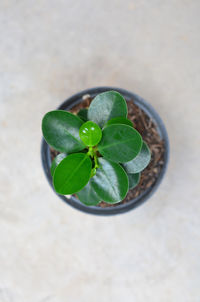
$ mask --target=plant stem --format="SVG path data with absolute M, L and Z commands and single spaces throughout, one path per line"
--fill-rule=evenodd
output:
M 87 155 L 94 159 L 95 166 L 94 167 L 95 169 L 99 167 L 98 162 L 97 149 L 92 147 L 89 147 L 89 149 L 87 153 Z
M 99 167 L 98 162 L 98 158 L 96 153 L 95 151 L 94 155 L 95 169 Z
M 94 156 L 94 152 L 93 147 L 89 147 L 89 150 L 87 154 L 89 155 L 87 156 L 91 156 L 93 158 Z

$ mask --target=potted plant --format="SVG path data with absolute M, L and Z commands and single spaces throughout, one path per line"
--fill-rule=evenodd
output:
M 56 110 L 48 112 L 44 117 L 42 123 L 42 130 L 44 138 L 42 145 L 42 156 L 44 169 L 51 185 L 59 196 L 73 206 L 88 213 L 104 215 L 122 213 L 135 207 L 146 199 L 153 192 L 163 176 L 166 167 L 168 155 L 168 141 L 166 131 L 160 119 L 151 107 L 140 100 L 140 108 L 135 102 L 139 97 L 123 90 L 106 87 L 85 91 L 72 97 Z M 156 175 L 149 176 L 145 186 L 145 178 L 143 173 L 153 157 L 155 161 L 155 141 L 153 146 L 147 135 L 155 136 L 162 147 L 160 151 L 160 168 L 157 166 L 153 167 Z M 151 127 L 156 133 L 152 135 L 152 131 L 146 132 L 146 137 L 140 128 L 134 111 L 131 116 L 131 110 L 138 111 L 146 127 Z M 137 108 L 129 108 L 131 103 Z M 145 104 L 150 112 L 144 110 Z M 133 192 L 138 193 L 134 196 Z

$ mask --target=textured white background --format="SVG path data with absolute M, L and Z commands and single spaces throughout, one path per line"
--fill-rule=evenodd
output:
M 114 0 L 110 1 L 102 0 L 36 0 L 0 0 L 0 59 L 0 205 L 0 302 L 134 302 L 200 302 L 200 296 L 200 155 L 200 101 L 199 97 L 200 93 L 200 0 L 144 0 L 138 1 Z M 168 173 L 156 194 L 144 205 L 130 213 L 115 217 L 99 217 L 83 214 L 66 205 L 56 197 L 45 179 L 40 160 L 41 119 L 44 113 L 57 107 L 65 98 L 83 89 L 102 85 L 111 85 L 128 89 L 147 99 L 158 111 L 165 123 L 169 133 L 171 148 L 171 155 Z

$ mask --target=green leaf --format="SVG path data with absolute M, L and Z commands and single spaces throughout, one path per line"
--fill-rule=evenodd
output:
M 83 120 L 85 123 L 88 119 L 87 116 L 88 112 L 88 109 L 84 108 L 82 109 L 80 109 L 80 110 L 77 114 L 81 120 Z
M 56 168 L 54 172 L 53 179 L 53 184 L 55 189 L 57 193 L 64 195 L 71 194 L 75 193 L 81 190 L 88 182 L 89 181 L 92 167 L 92 163 L 91 160 L 87 154 L 81 153 L 77 153 L 69 155 L 60 162 Z
M 53 176 L 55 169 L 60 162 L 67 156 L 65 153 L 61 153 L 57 155 L 52 162 L 50 172 L 51 170 L 51 175 Z
M 98 150 L 102 156 L 107 159 L 112 161 L 121 163 L 129 161 L 138 155 L 141 149 L 142 145 L 142 140 L 141 136 L 138 131 L 131 127 L 127 125 L 114 124 L 107 127 L 103 129 L 102 135 L 102 139 L 98 146 Z
M 115 118 L 114 118 L 110 120 L 106 123 L 104 127 L 106 127 L 113 124 L 125 124 L 130 126 L 133 127 L 133 123 L 128 119 L 123 117 L 117 117 Z
M 91 121 L 88 121 L 82 125 L 79 130 L 79 134 L 81 139 L 85 145 L 91 147 L 97 145 L 101 139 L 102 135 L 102 132 L 99 126 L 95 123 Z
M 128 174 L 129 173 L 136 173 L 140 172 L 145 169 L 148 165 L 150 161 L 151 157 L 151 152 L 149 148 L 145 142 L 143 142 L 142 147 L 140 152 L 135 158 L 130 161 L 123 164 L 124 167 Z
M 140 180 L 140 173 L 133 174 L 129 174 L 128 172 L 127 176 L 128 174 L 129 185 L 129 189 L 131 189 L 135 188 L 138 184 Z
M 88 110 L 88 119 L 96 123 L 102 128 L 107 121 L 113 118 L 118 117 L 127 117 L 127 105 L 125 100 L 122 95 L 117 92 L 113 91 L 109 91 L 100 94 L 95 97 L 91 103 Z
M 122 167 L 118 164 L 107 160 L 102 158 L 98 159 L 99 164 L 99 168 L 97 169 L 96 174 L 95 176 L 91 178 L 91 185 L 97 194 L 101 199 L 102 200 L 108 203 L 115 203 L 119 202 L 124 199 L 128 191 L 128 178 L 126 173 Z
M 101 200 L 101 199 L 97 194 L 93 187 L 91 185 L 91 179 L 90 179 L 86 186 L 80 191 L 77 194 L 78 197 L 81 202 L 88 206 L 97 205 Z
M 56 110 L 47 113 L 44 117 L 42 123 L 42 127 L 43 135 L 48 144 L 52 146 L 56 150 L 61 152 L 68 153 L 77 152 L 83 150 L 85 147 L 81 140 L 79 136 L 79 129 L 83 123 L 83 122 L 80 118 L 76 116 L 71 113 L 61 110 Z

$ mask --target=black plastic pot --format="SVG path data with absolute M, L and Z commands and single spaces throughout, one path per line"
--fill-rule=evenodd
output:
M 161 137 L 164 141 L 165 145 L 164 164 L 160 173 L 156 181 L 153 185 L 140 195 L 127 203 L 118 205 L 114 207 L 109 207 L 103 208 L 96 206 L 86 206 L 73 196 L 69 198 L 65 197 L 66 196 L 56 194 L 64 201 L 68 204 L 77 209 L 86 213 L 94 214 L 99 215 L 114 215 L 126 212 L 135 208 L 140 205 L 148 199 L 155 191 L 158 187 L 165 173 L 167 167 L 169 155 L 169 142 L 167 132 L 163 123 L 157 112 L 155 111 L 153 107 L 140 97 L 133 93 L 126 90 L 113 87 L 96 87 L 98 88 L 93 88 L 82 91 L 72 96 L 62 103 L 58 108 L 62 110 L 70 110 L 73 106 L 78 104 L 82 101 L 82 97 L 88 93 L 91 97 L 95 97 L 98 94 L 109 90 L 113 90 L 117 91 L 123 95 L 128 102 L 134 99 L 135 104 L 141 108 L 153 120 Z M 51 175 L 50 170 L 51 163 L 50 148 L 43 138 L 42 141 L 41 153 L 43 168 L 46 176 L 51 187 L 53 188 Z

